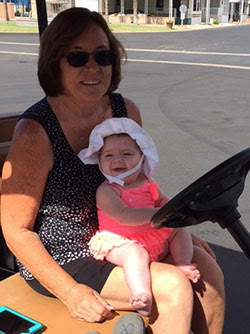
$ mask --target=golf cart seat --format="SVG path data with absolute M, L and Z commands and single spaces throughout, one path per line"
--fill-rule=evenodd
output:
M 1 193 L 1 175 L 2 167 L 6 157 L 12 136 L 13 131 L 18 118 L 19 117 L 13 117 L 0 119 L 0 195 Z M 11 275 L 17 272 L 17 268 L 13 254 L 9 250 L 6 244 L 2 233 L 1 224 L 1 219 L 0 221 L 0 279 L 6 278 Z M 1 212 L 1 206 L 0 208 L 0 214 Z

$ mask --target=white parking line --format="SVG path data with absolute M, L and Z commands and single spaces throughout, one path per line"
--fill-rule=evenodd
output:
M 169 64 L 181 65 L 198 66 L 209 67 L 226 68 L 233 69 L 250 70 L 250 66 L 229 65 L 225 64 L 200 63 L 186 62 L 173 61 L 155 60 L 135 59 L 134 59 L 127 59 L 127 61 L 136 62 L 152 63 Z
M 4 42 L 0 41 L 0 44 L 11 45 L 19 45 L 34 46 L 39 46 L 39 44 L 35 43 L 29 43 L 15 42 Z
M 181 50 L 168 50 L 150 49 L 142 49 L 126 48 L 126 51 L 144 52 L 163 53 L 168 53 L 185 54 L 189 54 L 208 55 L 229 56 L 235 56 L 250 57 L 250 54 L 246 53 L 233 53 L 217 52 L 199 51 Z
M 250 70 L 250 66 L 231 65 L 227 64 L 221 64 L 207 63 L 203 63 L 195 62 L 197 63 L 192 62 L 174 61 L 156 60 L 136 59 L 134 59 L 128 58 L 127 61 L 132 62 L 152 63 L 159 64 L 168 64 L 181 65 L 196 66 L 209 67 L 224 68 L 246 70 Z M 38 53 L 17 52 L 13 51 L 0 51 L 0 54 L 12 54 L 21 55 L 38 56 Z
M 250 53 L 237 53 L 217 52 L 202 51 L 182 50 L 171 50 L 151 49 L 146 49 L 130 48 L 126 48 L 126 51 L 142 52 L 163 53 L 167 53 L 186 54 L 190 54 L 205 55 L 209 55 L 228 56 L 235 56 L 246 57 L 250 57 Z M 32 43 L 12 42 L 6 42 L 0 41 L 0 44 L 11 45 L 18 45 L 35 46 L 39 46 L 39 43 Z
M 1 54 L 10 54 L 21 55 L 25 55 L 38 56 L 38 53 L 31 53 L 25 52 L 9 51 L 0 51 Z

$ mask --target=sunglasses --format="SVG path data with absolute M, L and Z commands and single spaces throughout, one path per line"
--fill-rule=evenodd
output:
M 115 55 L 113 51 L 111 50 L 101 50 L 91 53 L 90 53 L 82 51 L 72 51 L 67 53 L 66 56 L 67 61 L 70 66 L 75 67 L 81 67 L 87 64 L 90 55 L 93 55 L 95 61 L 98 65 L 103 66 L 113 65 L 115 61 Z

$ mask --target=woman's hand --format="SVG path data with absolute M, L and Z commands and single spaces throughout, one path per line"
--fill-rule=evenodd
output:
M 191 234 L 194 247 L 195 246 L 197 246 L 205 250 L 210 256 L 216 260 L 216 256 L 215 254 L 206 242 L 202 240 L 193 234 Z
M 68 308 L 70 312 L 73 317 L 79 320 L 84 320 L 88 322 L 100 322 L 104 320 L 112 317 L 112 313 L 113 307 L 108 304 L 96 291 L 90 288 L 85 285 L 76 283 L 68 292 L 66 296 L 63 301 Z

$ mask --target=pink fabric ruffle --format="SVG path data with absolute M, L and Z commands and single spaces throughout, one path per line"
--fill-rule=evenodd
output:
M 159 197 L 158 188 L 158 186 L 156 182 L 154 182 L 150 184 L 149 189 L 150 192 L 152 196 L 152 199 L 155 201 L 157 201 Z
M 91 253 L 94 257 L 95 259 L 100 260 L 104 260 L 105 258 L 111 250 L 115 247 L 119 247 L 126 244 L 131 243 L 129 244 L 135 243 L 137 242 L 133 240 L 129 240 L 129 239 L 114 233 L 107 231 L 100 231 L 102 232 L 97 232 L 91 239 L 89 243 L 89 248 Z
M 166 228 L 164 227 L 160 229 L 155 229 L 134 235 L 128 237 L 128 239 L 137 241 L 140 244 L 145 248 L 146 248 L 149 254 L 151 261 L 151 262 L 159 260 L 158 259 L 159 255 L 163 253 L 165 251 L 166 247 L 166 243 L 170 236 L 173 230 L 172 228 Z
M 119 247 L 125 244 L 132 243 L 138 243 L 148 251 L 151 261 L 157 261 L 159 255 L 163 253 L 165 249 L 167 241 L 171 234 L 173 229 L 164 227 L 160 229 L 152 229 L 152 230 L 137 234 L 128 237 L 124 237 L 114 233 L 108 231 L 104 231 L 98 232 L 92 237 L 89 243 L 89 247 L 92 255 L 98 260 L 104 260 L 108 253 L 115 247 Z

